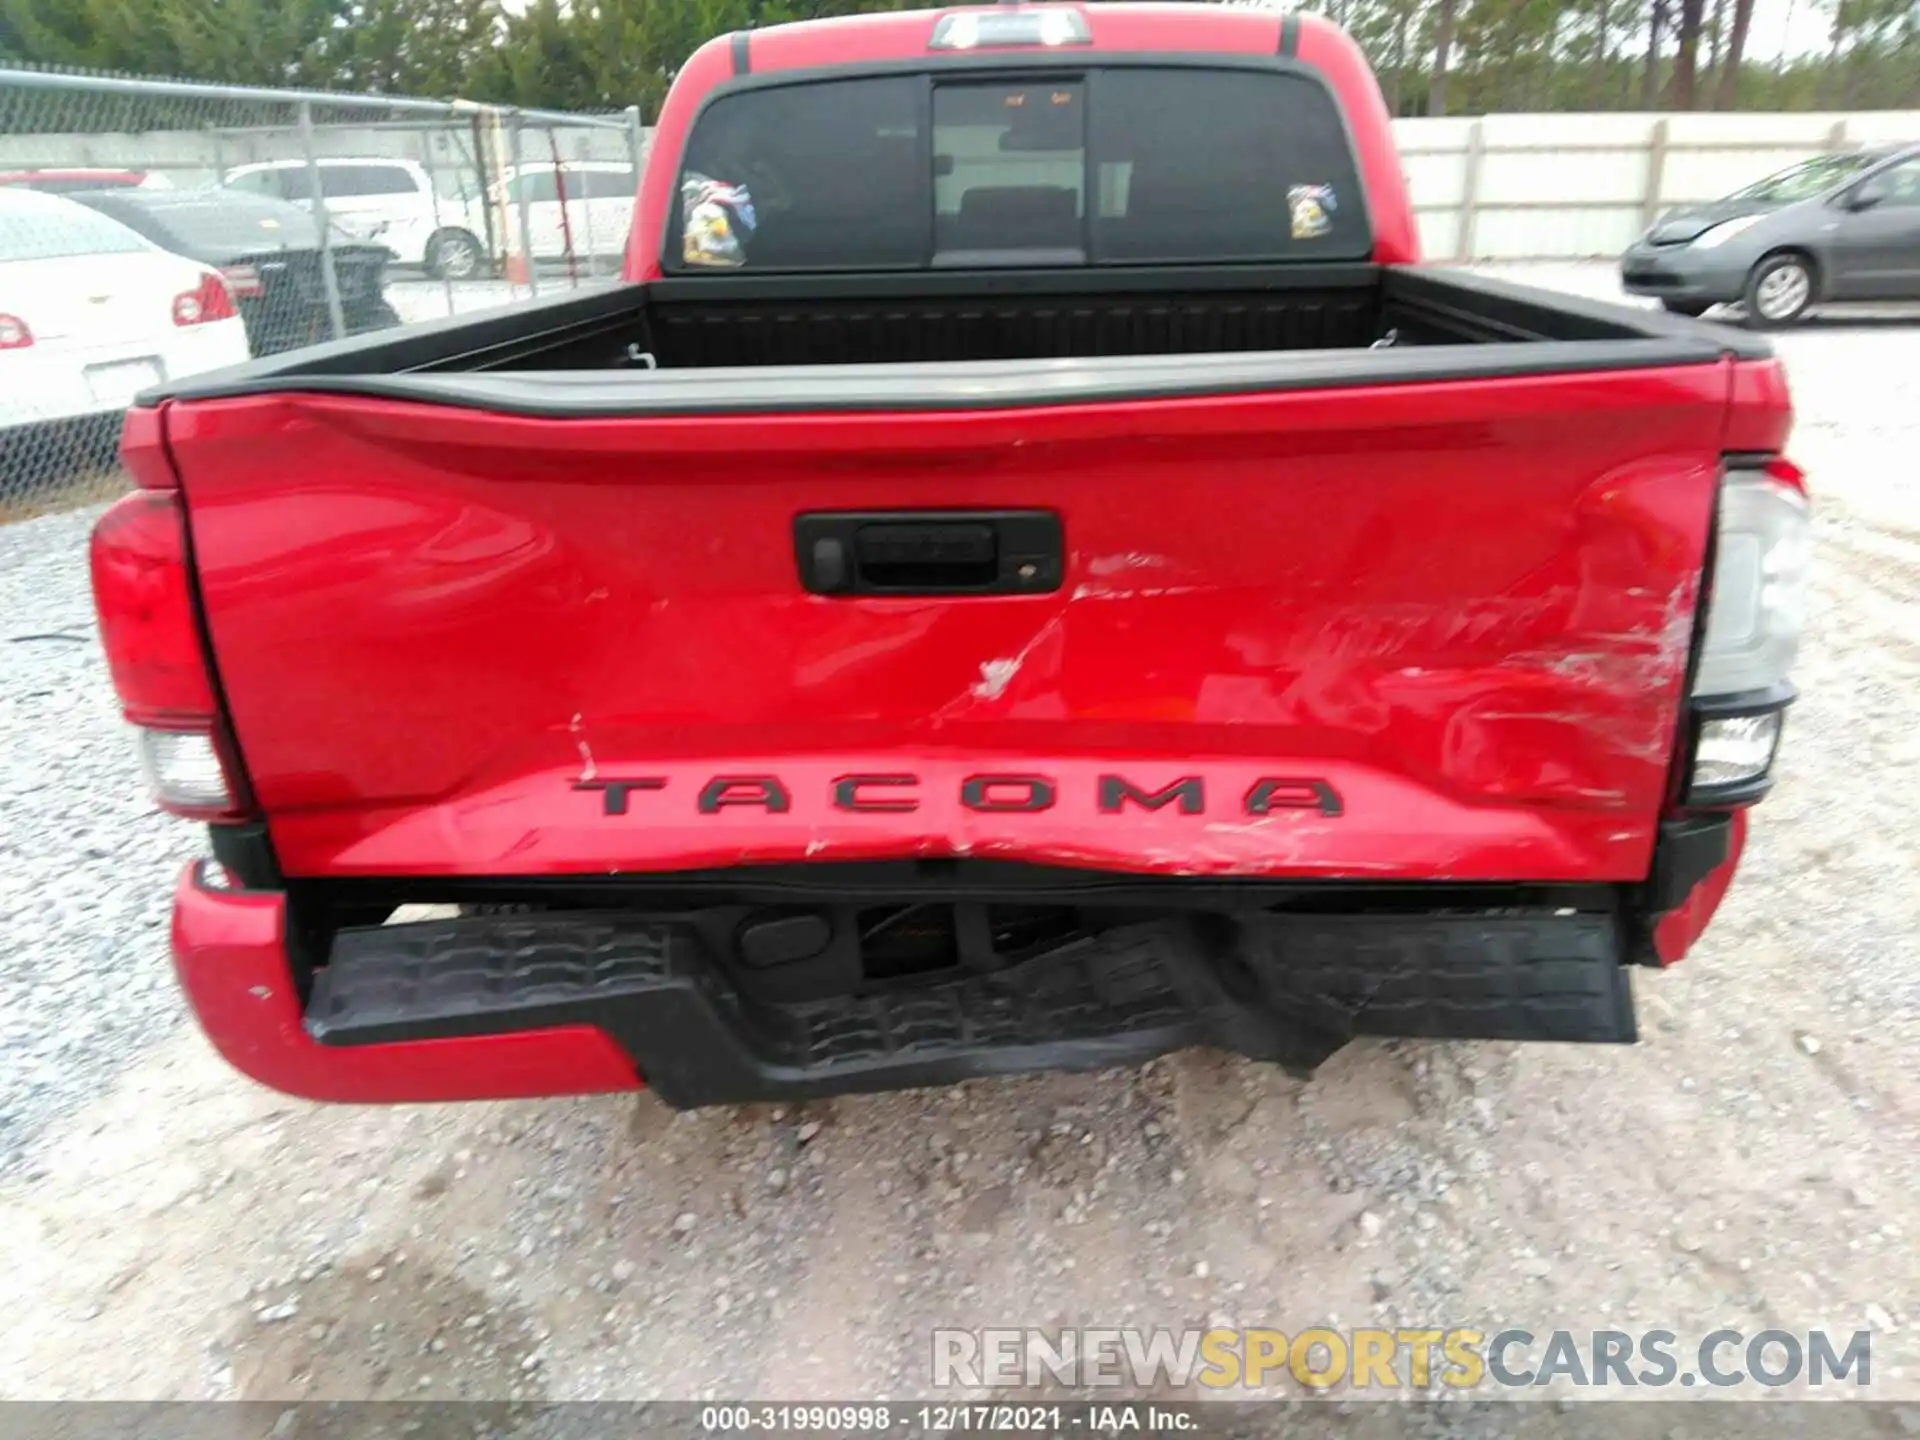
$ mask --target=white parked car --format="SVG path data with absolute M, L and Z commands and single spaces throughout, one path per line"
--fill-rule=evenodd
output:
M 419 162 L 382 158 L 328 158 L 317 161 L 326 211 L 334 225 L 358 239 L 387 246 L 399 264 L 423 266 L 432 274 L 464 279 L 485 267 L 487 224 L 476 203 L 436 192 L 433 176 Z M 311 180 L 304 158 L 250 163 L 228 171 L 221 182 L 225 187 L 305 205 L 311 203 Z
M 559 164 L 532 164 L 508 171 L 495 189 L 505 211 L 509 251 L 520 251 L 518 204 L 524 193 L 532 255 L 537 259 L 549 260 L 569 256 L 611 259 L 623 257 L 635 203 L 638 176 L 632 166 L 621 162 L 576 161 Z
M 120 411 L 143 389 L 186 375 L 244 362 L 250 357 L 245 327 L 225 282 L 215 270 L 161 249 L 125 226 L 72 200 L 32 190 L 0 186 L 0 429 Z
M 518 204 L 525 193 L 532 256 L 549 260 L 566 256 L 616 258 L 623 253 L 637 185 L 636 170 L 624 162 L 578 161 L 528 164 L 506 172 L 483 200 L 456 191 L 464 173 L 440 172 L 440 191 L 425 166 L 415 161 L 378 158 L 328 158 L 317 161 L 328 217 L 358 239 L 387 246 L 400 264 L 422 266 L 431 276 L 468 279 L 522 250 Z M 311 202 L 310 176 L 303 158 L 250 163 L 228 171 L 222 182 L 227 187 L 304 204 Z

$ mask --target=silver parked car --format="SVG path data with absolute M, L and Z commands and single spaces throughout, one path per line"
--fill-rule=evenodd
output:
M 1716 304 L 1742 302 L 1749 325 L 1783 326 L 1801 319 L 1810 306 L 1827 301 L 1920 300 L 1920 144 L 1819 155 L 1715 202 L 1670 210 L 1628 249 L 1622 260 L 1623 287 L 1630 293 L 1658 298 L 1669 312 L 1698 316 Z

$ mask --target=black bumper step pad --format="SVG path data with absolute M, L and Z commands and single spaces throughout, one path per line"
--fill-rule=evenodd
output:
M 1287 916 L 1261 920 L 1252 926 L 1246 962 L 1259 978 L 1268 1001 L 1317 1024 L 1361 1034 L 1426 1038 L 1631 1042 L 1637 1038 L 1631 991 L 1616 923 L 1609 915 L 1481 917 Z
M 1001 969 L 944 973 L 857 994 L 779 1004 L 750 999 L 731 983 L 690 924 L 656 917 L 558 911 L 342 930 L 314 981 L 305 1023 L 318 1042 L 346 1046 L 588 1023 L 626 1047 L 648 1084 L 677 1107 L 801 1098 L 949 1083 L 974 1076 L 1132 1064 L 1190 1045 L 1215 1045 L 1305 1073 L 1356 1034 L 1467 1038 L 1632 1041 L 1633 1008 L 1615 920 L 1597 915 L 1173 917 L 1113 928 Z

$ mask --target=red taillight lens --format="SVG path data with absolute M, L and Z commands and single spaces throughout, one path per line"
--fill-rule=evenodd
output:
M 1771 478 L 1794 489 L 1804 496 L 1808 493 L 1805 471 L 1790 459 L 1777 456 L 1767 460 L 1762 467 L 1765 474 Z
M 237 298 L 255 298 L 263 294 L 264 286 L 258 269 L 251 265 L 232 265 L 221 267 L 220 273 L 232 295 Z
M 128 719 L 138 724 L 212 725 L 216 707 L 198 630 L 186 556 L 185 520 L 176 492 L 142 491 L 119 500 L 97 522 L 91 540 L 91 573 L 103 644 L 115 688 Z
M 31 329 L 24 320 L 12 314 L 0 313 L 0 350 L 12 350 L 30 347 L 35 343 Z
M 222 740 L 212 682 L 198 624 L 187 559 L 186 523 L 178 492 L 149 490 L 125 497 L 110 508 L 95 525 L 90 554 L 93 589 L 110 674 L 127 719 L 138 728 L 141 759 L 160 805 L 175 813 L 200 818 L 233 818 L 241 813 L 228 752 Z
M 175 297 L 172 308 L 173 320 L 176 325 L 184 327 L 234 318 L 238 313 L 226 283 L 219 274 L 210 271 L 203 274 L 200 284 L 195 290 L 183 292 Z

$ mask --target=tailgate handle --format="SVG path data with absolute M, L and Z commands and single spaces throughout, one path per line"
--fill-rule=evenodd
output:
M 1045 593 L 1059 588 L 1064 567 L 1061 523 L 1057 515 L 1046 511 L 903 512 L 834 512 L 803 514 L 795 519 L 795 551 L 802 584 L 809 592 L 825 595 L 980 595 Z

